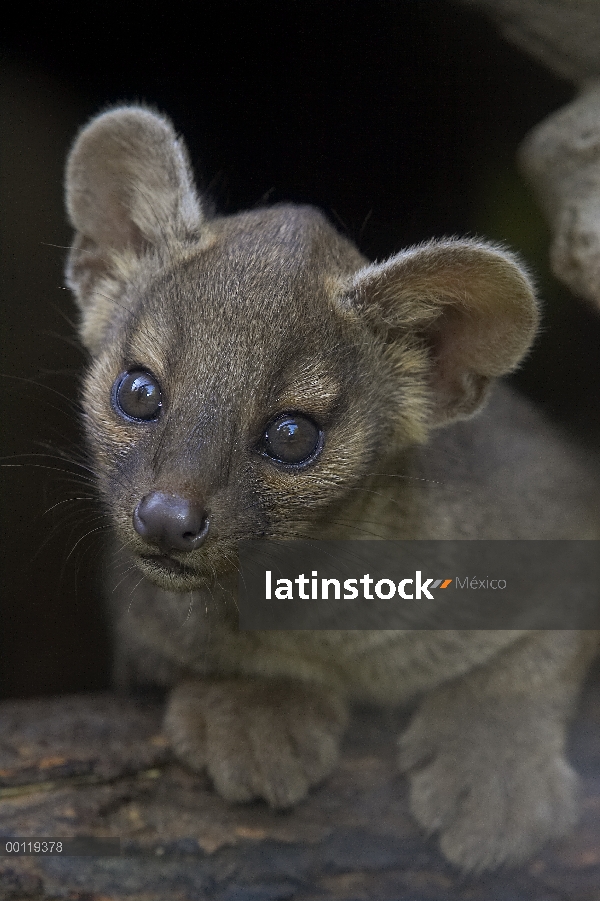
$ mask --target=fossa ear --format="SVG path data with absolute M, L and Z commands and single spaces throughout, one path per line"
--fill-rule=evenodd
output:
M 515 258 L 502 250 L 481 242 L 451 239 L 431 242 L 404 251 L 383 263 L 366 266 L 354 275 L 348 301 L 388 343 L 412 337 L 427 353 L 430 388 L 432 393 L 432 424 L 440 425 L 472 415 L 483 403 L 492 380 L 516 368 L 531 345 L 538 325 L 538 309 L 532 285 Z
M 148 248 L 197 237 L 202 221 L 202 213 L 183 142 L 178 139 L 168 119 L 142 107 L 127 106 L 108 111 L 93 119 L 79 134 L 68 157 L 66 172 L 66 204 L 70 220 L 76 232 L 67 267 L 67 279 L 83 311 L 93 300 L 93 291 L 100 278 L 112 276 L 126 267 L 125 260 L 140 256 Z

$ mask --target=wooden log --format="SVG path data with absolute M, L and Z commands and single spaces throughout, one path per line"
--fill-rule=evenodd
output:
M 600 673 L 590 680 L 573 733 L 571 757 L 582 778 L 582 820 L 575 834 L 566 841 L 547 848 L 524 867 L 478 876 L 465 876 L 443 861 L 434 843 L 421 835 L 409 815 L 406 784 L 395 768 L 395 739 L 405 720 L 401 714 L 361 710 L 355 715 L 337 772 L 293 811 L 276 813 L 259 803 L 230 807 L 217 796 L 205 776 L 193 774 L 172 761 L 160 730 L 161 706 L 157 701 L 126 699 L 107 694 L 12 702 L 0 704 L 0 836 L 25 836 L 120 838 L 121 856 L 0 856 L 0 900 L 7 901 L 66 899 L 73 901 L 279 901 L 405 901 L 589 901 L 600 898 Z

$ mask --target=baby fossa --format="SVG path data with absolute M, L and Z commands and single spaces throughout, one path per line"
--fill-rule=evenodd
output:
M 97 117 L 79 134 L 67 163 L 67 210 L 76 232 L 66 274 L 80 310 L 80 335 L 91 356 L 83 388 L 84 419 L 93 466 L 116 536 L 108 580 L 117 636 L 116 677 L 122 685 L 154 680 L 172 686 L 165 724 L 175 754 L 195 770 L 207 769 L 218 791 L 230 802 L 261 798 L 277 809 L 295 804 L 333 769 L 351 702 L 416 703 L 414 717 L 399 744 L 399 765 L 410 781 L 412 813 L 425 830 L 439 833 L 443 854 L 463 868 L 480 869 L 523 859 L 547 839 L 565 834 L 576 820 L 576 778 L 565 758 L 565 729 L 599 636 L 584 631 L 409 631 L 243 632 L 236 629 L 236 545 L 243 538 L 599 538 L 589 476 L 527 404 L 499 385 L 480 417 L 464 422 L 484 405 L 491 383 L 520 363 L 536 332 L 539 314 L 529 280 L 510 253 L 474 240 L 438 240 L 403 251 L 383 263 L 371 264 L 313 208 L 282 204 L 225 217 L 207 215 L 196 192 L 184 148 L 167 119 L 141 107 L 122 107 Z

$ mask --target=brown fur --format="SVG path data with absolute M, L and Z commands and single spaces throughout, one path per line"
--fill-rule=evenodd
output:
M 104 113 L 82 130 L 68 160 L 66 186 L 68 211 L 76 233 L 68 265 L 68 280 L 81 311 L 81 336 L 91 355 L 82 395 L 88 439 L 101 492 L 118 536 L 109 580 L 118 639 L 117 674 L 120 683 L 149 680 L 173 685 L 165 723 L 176 754 L 195 769 L 207 768 L 222 796 L 237 802 L 260 796 L 277 808 L 292 805 L 333 768 L 349 705 L 355 698 L 393 704 L 422 699 L 400 747 L 400 767 L 409 774 L 413 814 L 427 831 L 439 831 L 443 853 L 464 868 L 479 869 L 522 859 L 549 838 L 565 834 L 575 820 L 574 774 L 564 758 L 565 727 L 598 636 L 579 632 L 454 631 L 239 632 L 236 628 L 236 544 L 243 538 L 598 538 L 597 507 L 589 503 L 589 476 L 526 403 L 499 389 L 479 419 L 462 422 L 482 406 L 494 379 L 516 367 L 531 344 L 539 319 L 530 281 L 511 254 L 480 242 L 447 239 L 406 250 L 384 263 L 371 264 L 312 207 L 277 206 L 226 217 L 207 218 L 196 195 L 185 151 L 167 120 L 145 109 L 127 107 Z M 186 570 L 161 570 L 147 561 L 148 546 L 131 524 L 135 505 L 152 490 L 184 497 L 210 510 L 210 533 L 200 549 L 171 554 Z M 315 462 L 291 471 L 257 453 L 262 434 L 274 414 L 300 410 L 317 420 L 327 438 Z M 164 407 L 157 422 L 127 421 L 111 404 L 112 385 L 122 371 L 141 366 L 152 371 L 162 386 Z

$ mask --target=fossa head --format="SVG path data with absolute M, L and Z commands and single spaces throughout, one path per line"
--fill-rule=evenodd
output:
M 527 351 L 537 327 L 537 311 L 530 283 L 511 255 L 479 242 L 449 240 L 413 247 L 380 264 L 371 264 L 313 208 L 280 205 L 224 217 L 206 215 L 196 193 L 185 149 L 166 119 L 145 108 L 120 107 L 95 118 L 78 136 L 67 163 L 67 209 L 76 232 L 66 273 L 81 313 L 80 334 L 91 356 L 82 394 L 86 428 L 100 487 L 119 536 L 146 575 L 166 588 L 188 591 L 233 565 L 236 541 L 249 538 L 294 538 L 315 535 L 323 522 L 339 521 L 374 472 L 407 446 L 425 441 L 431 428 L 471 415 L 482 405 L 492 379 L 512 369 Z

